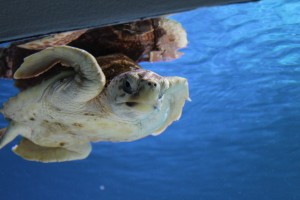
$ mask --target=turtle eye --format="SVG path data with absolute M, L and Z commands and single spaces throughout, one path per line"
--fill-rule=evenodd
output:
M 127 94 L 132 94 L 133 92 L 133 90 L 129 81 L 127 80 L 126 79 L 123 83 L 123 88 L 124 92 L 129 93 Z

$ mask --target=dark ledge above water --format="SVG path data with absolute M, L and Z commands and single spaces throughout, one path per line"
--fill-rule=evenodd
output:
M 85 1 L 63 0 L 28 0 L 24 1 L 16 0 L 10 0 L 8 1 L 0 1 L 1 12 L 0 13 L 0 42 L 5 42 L 24 38 L 46 34 L 78 29 L 96 27 L 133 21 L 141 19 L 189 10 L 199 7 L 221 5 L 232 3 L 248 2 L 257 0 L 163 0 L 125 0 L 121 1 L 111 0 L 93 0 Z

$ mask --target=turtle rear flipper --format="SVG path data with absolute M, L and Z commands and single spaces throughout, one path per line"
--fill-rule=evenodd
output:
M 20 127 L 16 124 L 12 124 L 12 121 L 11 124 L 7 127 L 9 128 L 6 128 L 0 129 L 0 149 L 1 149 L 6 145 L 16 138 L 19 134 L 19 129 Z
M 19 144 L 14 147 L 13 146 L 13 151 L 18 155 L 27 160 L 43 162 L 47 163 L 48 162 L 60 162 L 65 161 L 78 160 L 86 158 L 90 153 L 91 151 L 91 147 L 90 143 L 85 143 L 85 144 L 69 146 L 65 148 L 63 147 L 46 147 L 40 146 L 36 144 L 25 138 L 23 138 Z

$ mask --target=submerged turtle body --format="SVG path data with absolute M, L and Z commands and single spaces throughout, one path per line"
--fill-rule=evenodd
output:
M 51 68 L 55 64 L 60 63 L 70 67 L 47 80 L 25 90 L 5 103 L 2 113 L 10 122 L 8 128 L 0 130 L 0 149 L 20 134 L 24 137 L 18 146 L 13 147 L 13 151 L 25 159 L 46 162 L 55 162 L 87 158 L 91 150 L 90 142 L 107 141 L 119 142 L 136 140 L 152 134 L 156 135 L 162 132 L 175 120 L 179 119 L 184 104 L 188 97 L 188 87 L 186 79 L 179 77 L 163 77 L 150 71 L 144 70 L 122 55 L 113 63 L 109 57 L 103 57 L 97 61 L 92 55 L 85 51 L 74 47 L 60 46 L 45 49 L 26 58 L 24 62 L 14 75 L 15 79 L 26 79 L 38 76 Z M 124 66 L 123 71 L 119 69 L 118 65 Z M 99 62 L 103 69 L 99 68 Z
M 187 36 L 185 31 L 178 22 L 165 18 L 156 18 L 154 19 L 142 20 L 140 21 L 112 26 L 91 29 L 89 30 L 81 30 L 57 34 L 35 40 L 30 40 L 13 43 L 6 49 L 2 49 L 2 54 L 0 51 L 0 77 L 11 78 L 13 73 L 17 70 L 23 61 L 24 58 L 45 48 L 63 45 L 71 46 L 86 50 L 95 57 L 116 54 L 123 54 L 127 56 L 135 62 L 144 61 L 164 61 L 174 59 L 179 57 L 183 54 L 177 51 L 177 50 L 186 46 L 187 44 Z
M 151 134 L 155 135 L 160 133 L 169 125 L 180 117 L 185 100 L 188 99 L 188 89 L 186 79 L 178 77 L 162 77 L 150 71 L 143 70 L 135 63 L 141 61 L 152 61 L 167 60 L 181 56 L 177 49 L 187 46 L 186 33 L 178 23 L 164 18 L 159 18 L 131 23 L 87 30 L 82 30 L 58 34 L 36 40 L 14 43 L 8 49 L 1 49 L 0 56 L 0 75 L 9 78 L 14 72 L 15 84 L 22 92 L 8 101 L 4 106 L 2 112 L 9 121 L 9 126 L 5 129 L 0 130 L 0 149 L 20 134 L 24 137 L 18 146 L 13 148 L 14 152 L 26 159 L 45 162 L 52 162 L 82 159 L 89 155 L 91 149 L 90 142 L 105 141 L 113 141 L 117 142 L 137 140 Z M 61 46 L 67 44 L 74 47 Z

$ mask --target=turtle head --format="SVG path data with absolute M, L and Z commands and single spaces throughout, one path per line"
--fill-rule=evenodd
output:
M 186 79 L 181 77 L 163 77 L 151 71 L 140 69 L 120 74 L 112 79 L 106 89 L 106 95 L 113 113 L 114 113 L 121 118 L 127 121 L 131 121 L 142 120 L 150 127 L 153 135 L 157 135 L 161 133 L 174 121 L 180 118 L 185 101 L 189 99 L 188 83 Z
M 113 110 L 117 115 L 121 115 L 123 117 L 138 118 L 142 118 L 152 112 L 160 109 L 163 97 L 166 90 L 168 86 L 164 80 L 164 78 L 153 72 L 141 69 L 136 70 L 123 73 L 115 77 L 109 84 L 107 89 L 109 102 Z

